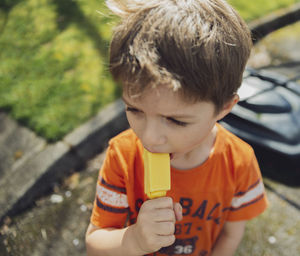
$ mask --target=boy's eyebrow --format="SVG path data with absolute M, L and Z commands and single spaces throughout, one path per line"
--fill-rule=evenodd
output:
M 122 97 L 121 97 L 124 102 L 128 105 L 133 106 L 133 105 L 128 102 L 124 97 L 123 95 Z
M 180 119 L 191 118 L 195 118 L 195 116 L 194 115 L 186 114 L 170 114 L 172 115 L 168 115 L 164 117 L 171 117 L 177 119 L 177 118 Z
M 194 118 L 195 116 L 191 114 L 172 114 L 168 115 L 161 115 L 165 117 L 178 118 Z M 122 100 L 128 105 L 130 106 L 138 109 L 139 108 L 135 106 L 130 103 L 122 96 Z

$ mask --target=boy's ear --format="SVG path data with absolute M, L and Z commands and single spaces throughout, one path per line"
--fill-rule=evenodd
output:
M 232 109 L 239 100 L 239 98 L 238 94 L 235 94 L 232 98 L 232 99 L 227 102 L 223 107 L 221 111 L 217 114 L 217 120 L 220 120 L 226 116 Z

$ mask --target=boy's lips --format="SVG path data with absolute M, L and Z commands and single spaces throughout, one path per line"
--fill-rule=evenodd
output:
M 145 147 L 146 150 L 152 153 L 165 153 L 163 152 L 158 152 L 150 150 L 149 149 Z M 172 154 L 174 153 L 169 153 L 170 159 L 171 160 L 172 160 L 174 155 Z

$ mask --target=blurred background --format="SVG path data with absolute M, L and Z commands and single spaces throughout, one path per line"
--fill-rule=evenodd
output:
M 118 22 L 116 18 L 110 15 L 103 0 L 0 0 L 0 111 L 14 120 L 20 125 L 26 127 L 49 143 L 57 142 L 70 132 L 94 116 L 103 108 L 120 97 L 120 88 L 112 80 L 108 70 L 108 48 L 113 26 Z M 55 185 L 50 193 L 42 196 L 29 208 L 13 216 L 7 217 L 0 228 L 0 255 L 84 255 L 84 233 L 88 223 L 95 191 L 95 184 L 97 173 L 103 159 L 103 153 L 88 161 L 82 170 L 74 172 Z M 300 255 L 299 238 L 300 220 L 298 207 L 292 207 L 288 212 L 285 210 L 288 204 L 286 199 L 272 205 L 272 211 L 268 211 L 260 220 L 255 220 L 249 224 L 247 233 L 237 255 Z M 255 68 L 269 68 L 280 72 L 284 68 L 284 74 L 289 76 L 287 63 L 300 63 L 300 22 L 293 23 L 271 33 L 255 44 L 248 66 Z M 251 27 L 271 14 L 276 15 L 300 2 L 300 0 L 229 0 Z M 285 187 L 283 192 L 296 199 L 300 189 Z M 271 199 L 276 194 L 268 192 Z M 15 157 L 19 157 L 24 153 L 20 152 Z M 274 188 L 278 184 L 270 182 Z
M 57 140 L 96 113 L 103 106 L 119 97 L 119 93 L 107 72 L 107 66 L 108 46 L 111 33 L 112 21 L 104 7 L 104 1 L 94 0 L 87 1 L 57 0 L 1 0 L 0 7 L 0 44 L 1 48 L 0 75 L 0 108 L 8 113 L 14 118 L 51 142 Z M 98 9 L 102 14 L 98 13 Z

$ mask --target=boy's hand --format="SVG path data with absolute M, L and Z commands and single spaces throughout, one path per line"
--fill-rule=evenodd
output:
M 175 222 L 182 219 L 182 206 L 178 203 L 173 203 L 172 198 L 168 197 L 163 197 L 155 199 L 149 200 L 143 203 L 140 210 L 134 230 L 135 239 L 142 250 L 146 253 L 150 253 L 158 251 L 160 248 L 168 246 L 175 242 Z

